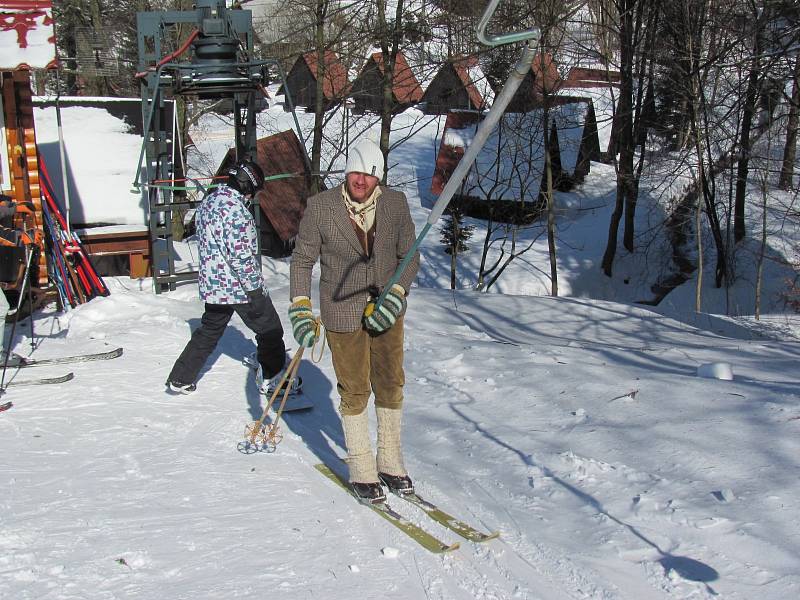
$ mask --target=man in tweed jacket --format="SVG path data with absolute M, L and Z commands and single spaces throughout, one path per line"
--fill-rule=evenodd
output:
M 336 375 L 349 467 L 349 478 L 355 492 L 364 502 L 380 502 L 385 500 L 381 481 L 398 494 L 414 491 L 404 466 L 400 440 L 404 377 L 403 360 L 403 319 L 407 295 L 418 269 L 420 256 L 416 253 L 382 304 L 373 314 L 371 301 L 378 296 L 414 243 L 415 233 L 405 194 L 378 185 L 384 173 L 384 159 L 379 147 L 371 140 L 364 140 L 351 150 L 346 167 L 344 184 L 310 198 L 300 225 L 290 269 L 290 292 L 292 300 L 289 313 L 295 338 L 302 346 L 312 346 L 316 335 L 310 297 L 313 266 L 320 261 L 319 308 Z M 372 449 L 368 426 L 367 405 L 372 392 L 375 396 L 377 419 L 377 456 Z
M 185 394 L 195 391 L 197 376 L 219 341 L 234 313 L 238 314 L 246 326 L 256 334 L 258 371 L 257 381 L 262 382 L 276 376 L 283 368 L 285 361 L 285 347 L 280 319 L 264 286 L 254 218 L 249 209 L 249 203 L 264 181 L 263 173 L 256 163 L 244 159 L 228 171 L 228 181 L 204 198 L 195 216 L 200 261 L 199 276 L 199 292 L 206 305 L 200 324 L 175 363 L 166 383 L 171 391 Z

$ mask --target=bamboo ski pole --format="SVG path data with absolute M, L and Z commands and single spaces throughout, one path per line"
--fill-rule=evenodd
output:
M 33 254 L 32 248 L 26 247 L 27 256 L 25 269 L 20 291 L 9 340 L 9 348 L 5 352 L 3 359 L 2 375 L 0 378 L 0 394 L 5 391 L 5 379 L 10 357 L 12 353 L 11 351 L 20 313 L 25 296 L 25 287 L 28 283 Z M 3 340 L 0 340 L 0 350 L 3 350 Z M 30 318 L 33 319 L 32 308 Z
M 273 392 L 265 407 L 260 419 L 245 428 L 245 444 L 255 445 L 259 439 L 264 447 L 269 443 L 276 445 L 281 439 L 276 440 L 279 420 L 281 416 L 293 382 L 296 376 L 305 347 L 300 346 L 287 367 L 281 380 Z M 283 396 L 274 421 L 267 430 L 264 423 L 278 395 L 283 389 Z

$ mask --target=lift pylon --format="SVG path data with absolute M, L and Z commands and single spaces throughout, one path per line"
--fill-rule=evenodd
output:
M 134 191 L 144 184 L 147 190 L 153 283 L 156 293 L 174 289 L 179 281 L 196 279 L 197 271 L 176 273 L 174 241 L 172 229 L 173 211 L 196 206 L 199 201 L 177 200 L 174 195 L 174 186 L 162 183 L 174 180 L 173 144 L 177 143 L 170 108 L 170 99 L 180 96 L 202 99 L 231 99 L 234 115 L 234 143 L 237 159 L 256 156 L 256 129 L 255 116 L 258 102 L 262 97 L 270 66 L 281 68 L 276 60 L 253 61 L 252 11 L 226 8 L 224 0 L 197 0 L 194 10 L 137 12 L 137 27 L 141 89 L 144 141 L 134 184 Z M 176 33 L 182 29 L 190 30 L 174 51 Z M 254 215 L 260 232 L 260 210 L 255 210 Z

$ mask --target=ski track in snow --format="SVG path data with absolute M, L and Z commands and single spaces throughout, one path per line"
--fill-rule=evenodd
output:
M 615 548 L 622 559 L 643 565 L 648 583 L 653 589 L 665 591 L 672 597 L 714 597 L 717 593 L 709 586 L 685 580 L 677 573 L 682 569 L 692 575 L 701 575 L 705 565 L 679 555 L 681 532 L 677 531 L 675 536 L 648 538 L 649 525 L 655 520 L 698 529 L 714 529 L 717 535 L 721 528 L 728 532 L 735 532 L 737 524 L 680 507 L 670 498 L 659 501 L 643 494 L 631 499 L 630 509 L 614 515 L 596 504 L 592 518 L 608 526 L 609 531 L 601 534 L 601 542 Z M 542 469 L 529 466 L 528 481 L 545 481 L 539 492 L 556 499 L 560 503 L 564 501 L 562 490 L 553 490 L 552 479 L 560 479 L 559 486 L 573 489 L 575 495 L 580 496 L 588 485 L 602 483 L 601 488 L 616 487 L 615 479 L 621 477 L 624 483 L 642 483 L 649 489 L 661 484 L 658 476 L 636 472 L 622 465 L 616 466 L 568 452 L 552 458 L 568 463 L 558 470 L 565 475 L 555 477 L 550 468 Z M 496 392 L 498 382 L 513 375 L 514 371 L 497 372 L 495 376 L 476 382 L 469 374 L 472 370 L 463 364 L 464 353 L 450 357 L 426 360 L 428 376 L 417 379 L 416 383 L 459 391 L 465 401 L 477 401 L 471 394 L 477 387 Z M 548 565 L 548 571 L 562 573 L 561 589 L 568 589 L 573 597 L 612 598 L 622 597 L 614 585 L 604 588 L 597 585 L 604 578 L 595 573 L 589 576 L 577 569 L 569 569 L 563 557 L 552 557 L 521 540 L 521 536 L 510 536 L 507 528 L 503 528 L 505 542 L 514 537 L 521 552 L 533 555 L 533 562 Z M 502 498 L 491 498 L 504 505 L 510 517 L 512 506 L 524 514 L 532 510 L 530 498 L 527 494 L 516 497 L 510 491 Z M 464 349 L 474 352 L 476 343 L 487 339 L 486 334 L 453 327 L 449 336 L 464 340 Z M 484 365 L 515 364 L 516 372 L 526 372 L 525 360 L 494 356 L 477 362 Z M 579 409 L 563 417 L 561 423 L 570 430 L 587 420 L 585 410 Z M 732 564 L 731 558 L 717 554 L 718 563 L 729 565 L 729 569 L 749 570 L 746 564 Z M 412 347 L 417 354 L 435 354 L 435 339 L 421 347 Z M 754 579 L 767 583 L 770 575 L 762 573 Z M 637 537 L 640 542 L 637 548 L 625 549 Z M 465 444 L 464 453 L 472 457 L 471 444 Z M 492 470 L 486 470 L 487 485 L 491 485 Z M 533 505 L 538 512 L 547 512 L 546 507 Z M 628 595 L 632 589 L 628 581 L 623 587 Z M 596 503 L 587 495 L 587 501 L 591 506 Z M 592 583 L 575 585 L 583 579 Z M 478 479 L 472 483 L 483 487 Z M 523 461 L 534 459 L 522 456 Z M 534 359 L 534 365 L 543 362 Z M 704 554 L 708 548 L 699 548 Z M 554 504 L 551 510 L 559 510 Z

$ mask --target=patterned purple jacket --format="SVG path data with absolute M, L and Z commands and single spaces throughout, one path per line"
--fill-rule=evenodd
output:
M 213 304 L 242 304 L 248 301 L 246 292 L 263 286 L 260 257 L 258 253 L 257 234 L 254 219 L 246 205 L 244 196 L 234 189 L 223 185 L 207 196 L 196 211 L 195 219 L 200 258 L 199 279 L 199 294 L 205 302 Z

